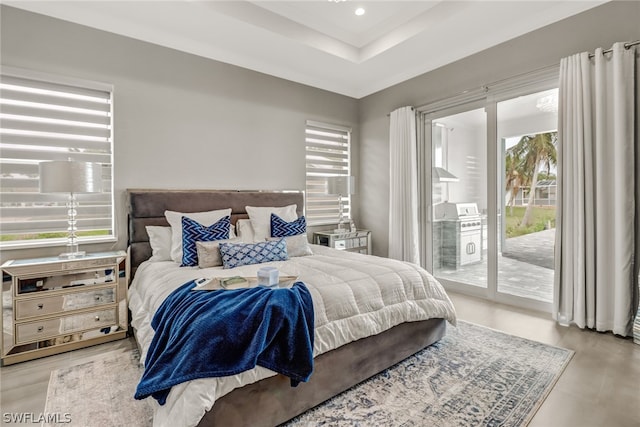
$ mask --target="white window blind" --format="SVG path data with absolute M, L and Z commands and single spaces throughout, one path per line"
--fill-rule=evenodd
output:
M 0 246 L 4 248 L 22 246 L 33 246 L 66 242 L 67 228 L 67 194 L 39 194 L 39 162 L 53 160 L 71 160 L 97 162 L 103 164 L 103 192 L 95 194 L 76 194 L 79 205 L 77 212 L 79 242 L 112 239 L 114 234 L 114 224 L 112 188 L 112 88 L 108 85 L 51 77 L 28 71 L 3 68 L 0 83 Z
M 311 121 L 307 121 L 305 142 L 306 148 L 306 206 L 305 213 L 308 225 L 317 225 L 336 224 L 339 219 L 339 208 L 338 195 L 327 195 L 327 177 L 338 176 L 350 176 L 350 147 L 351 129 L 341 126 Z M 343 195 L 344 216 L 351 218 L 351 199 L 349 195 Z

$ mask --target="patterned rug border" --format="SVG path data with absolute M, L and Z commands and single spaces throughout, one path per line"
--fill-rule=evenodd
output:
M 457 336 L 450 339 L 458 339 L 463 336 L 459 327 L 464 324 L 469 329 L 477 328 L 498 336 L 506 337 L 517 342 L 520 347 L 525 342 L 530 346 L 544 346 L 565 353 L 564 360 L 558 360 L 553 376 L 546 385 L 540 387 L 539 394 L 526 414 L 521 415 L 519 426 L 527 426 L 535 416 L 565 371 L 575 354 L 574 350 L 520 336 L 490 327 L 459 319 L 457 327 L 447 324 L 447 333 L 439 343 L 446 340 L 451 328 L 455 328 Z M 93 364 L 97 362 L 111 361 L 123 365 L 127 369 L 138 369 L 132 363 L 139 354 L 137 348 L 114 353 L 110 352 L 90 359 L 81 363 L 67 367 L 53 370 L 50 375 L 45 406 L 45 411 L 54 412 L 60 412 L 60 402 L 54 402 L 58 397 L 51 391 L 56 389 L 62 371 L 70 371 Z M 384 373 L 398 367 L 408 360 L 426 351 L 429 347 L 396 364 L 384 371 L 356 385 L 307 412 L 312 412 L 333 400 L 369 383 Z M 298 425 L 308 425 L 303 423 L 295 424 L 305 413 L 284 424 L 293 426 Z M 142 412 L 150 410 L 150 406 L 147 401 L 146 408 L 142 408 Z M 45 425 L 57 426 L 70 425 L 54 423 Z M 110 424 L 106 423 L 100 423 L 105 427 Z M 445 351 L 436 348 L 434 351 Z M 135 389 L 135 383 L 131 386 Z M 124 365 L 127 360 L 129 364 Z M 146 401 L 135 401 L 141 403 Z M 79 417 L 83 418 L 84 414 Z
M 543 394 L 535 406 L 530 412 L 523 425 L 523 427 L 527 426 L 535 416 L 540 408 L 544 403 L 551 392 L 564 373 L 567 367 L 575 355 L 575 351 L 564 347 L 546 343 L 528 338 L 519 336 L 514 334 L 476 323 L 458 319 L 456 323 L 463 323 L 482 328 L 521 340 L 532 342 L 568 352 L 568 356 L 562 365 L 553 381 L 549 383 Z
M 483 329 L 487 332 L 507 337 L 512 340 L 528 343 L 538 346 L 542 346 L 564 352 L 566 352 L 566 356 L 554 376 L 552 381 L 547 384 L 534 405 L 530 409 L 518 427 L 526 427 L 533 419 L 565 371 L 567 367 L 575 355 L 575 351 L 567 348 L 524 337 L 473 322 L 457 319 L 457 325 L 464 324 L 471 328 Z M 447 332 L 441 340 L 432 345 L 397 363 L 383 371 L 355 385 L 302 414 L 282 424 L 277 427 L 309 427 L 310 425 L 303 422 L 302 420 L 304 416 L 317 410 L 333 400 L 356 390 L 366 384 L 373 381 L 379 376 L 402 365 L 409 360 L 426 351 L 431 347 L 436 346 L 446 340 L 449 333 L 449 328 L 453 328 L 457 329 L 457 327 L 447 323 Z M 318 423 L 313 426 L 324 425 L 331 425 L 333 424 Z
M 512 337 L 517 339 L 544 345 L 550 347 L 560 350 L 568 351 L 571 355 L 567 361 L 567 365 L 575 354 L 575 351 L 571 349 L 552 344 L 549 344 L 541 341 L 516 335 L 515 334 L 477 323 L 459 319 L 457 319 L 457 323 L 464 323 L 473 326 L 482 328 L 498 333 Z M 448 328 L 450 325 L 448 323 Z
M 152 424 L 153 411 L 151 403 L 146 400 L 140 401 L 133 399 L 136 384 L 141 374 L 140 350 L 137 348 L 112 350 L 106 353 L 93 356 L 77 364 L 53 370 L 50 374 L 43 414 L 51 418 L 51 422 L 42 421 L 42 427 L 59 427 L 99 425 L 103 427 L 119 427 L 123 425 L 134 425 L 129 422 L 133 415 L 138 419 L 148 419 L 148 426 Z M 107 397 L 113 400 L 118 400 L 113 406 L 100 402 L 93 401 L 95 407 L 108 410 L 100 414 L 104 417 L 97 424 L 87 424 L 87 414 L 82 412 L 80 416 L 71 410 L 73 406 L 68 404 L 63 407 L 60 402 L 53 402 L 60 397 L 51 392 L 60 386 L 58 378 L 61 372 L 71 372 L 78 369 L 88 370 L 95 365 L 98 369 L 106 362 L 111 362 L 122 367 L 121 371 L 107 369 L 108 379 L 115 380 L 115 386 L 101 387 L 102 392 L 107 391 Z M 127 391 L 131 398 L 125 401 L 124 406 L 120 401 L 121 393 L 113 393 L 113 391 L 120 391 L 123 383 L 127 383 Z M 86 395 L 83 394 L 79 402 L 87 402 Z M 77 382 L 81 380 L 77 377 L 73 379 Z M 115 407 L 119 411 L 109 411 Z M 81 386 L 86 386 L 83 380 Z

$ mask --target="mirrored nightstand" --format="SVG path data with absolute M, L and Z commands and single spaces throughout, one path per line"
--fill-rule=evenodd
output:
M 7 365 L 114 340 L 126 337 L 128 326 L 127 291 L 128 279 L 125 264 L 127 254 L 123 251 L 92 253 L 78 259 L 62 259 L 57 257 L 15 260 L 8 261 L 2 265 L 3 278 L 2 297 L 2 324 L 3 338 L 0 346 L 2 364 Z
M 314 232 L 314 243 L 320 245 L 331 247 L 336 249 L 365 254 L 371 254 L 371 232 L 368 230 L 358 230 L 354 232 L 336 233 L 332 231 L 326 231 Z

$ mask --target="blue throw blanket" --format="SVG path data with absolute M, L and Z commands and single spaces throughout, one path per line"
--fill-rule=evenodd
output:
M 297 282 L 289 289 L 274 289 L 263 287 L 233 290 L 201 291 L 190 291 L 196 285 L 192 280 L 178 288 L 167 297 L 154 316 L 152 323 L 155 333 L 146 357 L 145 370 L 136 390 L 135 399 L 142 399 L 152 395 L 162 406 L 165 402 L 171 387 L 180 383 L 200 378 L 235 375 L 258 365 L 290 377 L 292 386 L 309 379 L 313 370 L 314 313 L 311 295 L 303 282 Z

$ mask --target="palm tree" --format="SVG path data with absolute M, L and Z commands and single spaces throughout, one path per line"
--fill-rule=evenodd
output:
M 510 196 L 509 201 L 507 204 L 510 209 L 510 215 L 513 215 L 513 205 L 514 207 L 516 197 L 521 187 L 527 185 L 527 179 L 526 175 L 522 169 L 522 162 L 515 152 L 510 149 L 506 151 L 505 162 L 505 191 L 509 192 Z
M 509 149 L 514 157 L 514 159 L 518 159 L 525 176 L 530 177 L 530 188 L 528 204 L 520 226 L 525 227 L 530 224 L 533 205 L 535 198 L 535 193 L 539 170 L 544 165 L 549 175 L 551 166 L 557 164 L 557 153 L 556 149 L 557 135 L 557 131 L 532 135 L 523 136 L 517 144 Z

